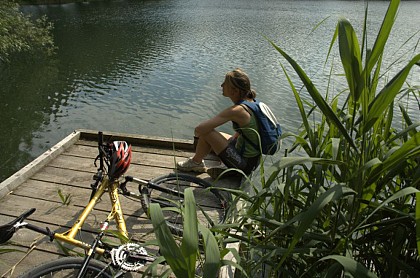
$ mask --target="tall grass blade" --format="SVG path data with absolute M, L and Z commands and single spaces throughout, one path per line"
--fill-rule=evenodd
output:
M 416 235 L 417 249 L 417 253 L 420 254 L 420 193 L 416 193 L 416 207 L 415 212 L 416 230 Z
M 368 114 L 365 123 L 364 128 L 364 132 L 367 132 L 376 122 L 383 114 L 388 107 L 394 100 L 396 96 L 399 92 L 407 77 L 410 71 L 413 66 L 420 62 L 420 54 L 418 54 L 386 85 L 378 94 L 375 98 L 370 105 Z
M 164 262 L 165 262 L 165 258 L 162 256 L 161 256 L 157 258 L 153 261 L 153 263 L 147 265 L 146 269 L 143 272 L 142 278 L 143 277 L 150 277 L 148 276 L 156 277 L 158 276 L 156 270 L 159 265 L 160 264 Z
M 334 33 L 333 36 L 332 40 L 331 40 L 329 48 L 326 59 L 324 65 L 325 66 L 327 62 L 330 55 L 332 49 L 338 36 L 338 28 L 336 28 Z
M 209 229 L 200 224 L 199 229 L 203 237 L 204 242 L 205 258 L 205 262 L 203 268 L 203 278 L 211 278 L 216 277 L 220 267 L 220 254 L 217 242 L 215 237 Z
M 400 111 L 407 126 L 409 126 L 413 124 L 413 123 L 407 112 L 407 111 L 400 102 L 398 105 L 399 105 Z M 414 134 L 415 133 L 411 133 L 412 137 Z
M 399 164 L 403 163 L 409 159 L 413 157 L 420 156 L 420 133 L 417 133 L 402 145 L 389 156 L 379 165 L 375 168 L 369 176 L 366 184 L 371 184 L 377 181 L 381 176 L 385 174 L 389 171 L 398 167 Z
M 391 139 L 386 143 L 391 144 L 393 141 L 404 138 L 408 135 L 412 136 L 410 137 L 415 137 L 418 132 L 416 128 L 420 126 L 420 121 L 417 121 L 398 133 Z
M 302 101 L 294 85 L 286 71 L 283 65 L 281 65 L 282 68 L 288 81 L 293 93 L 300 112 L 303 123 L 303 127 L 304 126 L 309 139 L 310 143 L 313 149 L 315 145 L 313 133 L 311 128 L 310 127 Z M 312 152 L 311 150 L 308 154 L 309 154 L 313 153 Z
M 363 89 L 363 83 L 361 78 L 362 66 L 361 56 L 360 51 L 360 47 L 358 42 L 357 37 L 353 28 L 349 21 L 345 19 L 341 19 L 338 23 L 337 30 L 338 28 L 339 48 L 340 56 L 351 95 L 356 102 L 358 100 Z
M 356 146 L 352 139 L 338 117 L 337 116 L 332 109 L 324 99 L 314 85 L 310 79 L 299 65 L 287 54 L 279 47 L 271 41 L 269 41 L 272 46 L 289 62 L 299 76 L 312 98 L 318 106 L 319 108 L 328 120 L 328 122 L 334 124 L 340 131 L 346 139 L 348 143 L 354 150 L 358 151 Z
M 174 273 L 178 277 L 188 277 L 187 264 L 180 249 L 176 243 L 172 235 L 170 230 L 165 221 L 162 211 L 159 204 L 153 203 L 150 206 L 150 213 L 153 226 L 156 237 L 160 247 L 160 252 L 164 257 Z
M 240 270 L 241 271 L 241 275 L 244 275 L 244 277 L 249 277 L 245 270 L 244 269 L 241 265 L 234 262 L 230 260 L 222 260 L 222 265 L 224 266 L 228 265 Z
M 336 185 L 324 193 L 317 199 L 313 203 L 307 210 L 297 215 L 301 220 L 301 221 L 295 233 L 294 233 L 292 241 L 288 249 L 288 251 L 282 258 L 280 262 L 277 267 L 277 271 L 286 259 L 288 255 L 292 252 L 294 248 L 314 220 L 321 211 L 328 203 L 333 202 L 341 198 L 350 194 L 356 194 L 353 190 L 347 187 L 340 185 Z
M 322 164 L 340 164 L 344 162 L 339 161 L 335 161 L 327 159 L 312 157 L 284 157 L 279 161 L 275 162 L 271 167 L 269 167 L 267 171 L 269 175 L 269 179 L 267 181 L 267 185 L 271 185 L 275 179 L 277 179 L 278 176 L 282 169 L 287 168 L 291 168 L 298 165 L 317 163 Z
M 347 257 L 336 255 L 331 255 L 325 257 L 319 260 L 322 261 L 332 259 L 336 261 L 342 265 L 344 269 L 345 272 L 351 274 L 353 278 L 354 277 L 363 278 L 361 277 L 374 278 L 378 277 L 373 273 L 364 266 L 358 262 L 353 259 Z
M 365 3 L 365 12 L 363 26 L 363 33 L 362 42 L 361 57 L 363 57 L 365 50 L 366 43 L 367 39 L 367 25 L 368 15 L 369 3 L 367 0 Z
M 18 249 L 8 248 L 0 248 L 0 254 L 3 254 L 13 252 L 19 252 L 24 253 L 26 252 Z
M 385 16 L 373 47 L 365 70 L 368 73 L 370 73 L 380 57 L 384 51 L 385 45 L 387 41 L 393 25 L 395 21 L 400 1 L 401 0 L 391 0 L 387 12 Z
M 194 277 L 195 270 L 196 266 L 196 261 L 198 249 L 198 226 L 196 207 L 196 203 L 194 198 L 192 188 L 187 188 L 184 192 L 185 210 L 183 216 L 184 216 L 183 229 L 183 236 L 182 240 L 181 251 L 187 264 L 187 268 L 189 273 L 189 277 Z
M 332 159 L 335 160 L 336 160 L 339 154 L 340 144 L 340 139 L 338 138 L 333 138 L 331 139 L 332 151 Z
M 379 210 L 381 209 L 389 203 L 392 202 L 397 199 L 403 197 L 407 195 L 416 194 L 420 191 L 412 187 L 407 187 L 397 192 L 390 197 L 384 201 L 377 207 L 366 217 L 361 221 L 358 224 L 355 228 L 350 234 L 350 236 L 354 234 L 354 232 L 360 228 L 365 223 Z

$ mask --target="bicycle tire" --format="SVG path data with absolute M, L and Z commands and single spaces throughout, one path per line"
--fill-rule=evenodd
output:
M 207 189 L 213 185 L 198 177 L 182 173 L 172 173 L 157 177 L 151 180 L 149 186 L 149 202 L 157 202 L 162 205 L 168 204 L 169 206 L 173 206 L 173 201 L 178 202 L 183 199 L 178 192 L 183 192 L 187 187 L 192 188 L 197 206 L 197 213 L 198 221 L 206 227 L 210 227 L 216 224 L 222 223 L 225 219 L 227 207 L 227 200 L 217 189 Z M 164 211 L 164 215 L 166 222 L 173 233 L 182 234 L 183 229 L 181 216 L 177 213 L 170 211 Z M 165 189 L 168 188 L 173 190 L 173 193 L 162 192 L 161 188 Z M 157 187 L 153 188 L 155 184 Z
M 19 277 L 24 278 L 31 278 L 52 277 L 57 278 L 72 277 L 76 277 L 85 259 L 81 257 L 65 257 L 40 265 Z M 95 260 L 91 260 L 88 266 L 88 270 L 85 277 L 92 277 L 109 278 L 114 277 L 111 271 L 105 263 Z

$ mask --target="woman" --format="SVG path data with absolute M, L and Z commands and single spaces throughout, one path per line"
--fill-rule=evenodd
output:
M 258 130 L 256 119 L 252 111 L 245 105 L 240 105 L 240 101 L 248 101 L 253 102 L 256 96 L 255 91 L 251 89 L 250 81 L 246 73 L 239 68 L 227 73 L 224 81 L 221 86 L 223 92 L 223 96 L 230 98 L 234 104 L 222 111 L 214 117 L 199 124 L 195 129 L 195 134 L 194 139 L 196 146 L 195 155 L 187 160 L 182 162 L 177 162 L 177 169 L 183 171 L 206 172 L 206 168 L 203 159 L 213 150 L 217 155 L 228 168 L 236 168 L 241 170 L 248 175 L 255 169 L 258 164 L 261 155 L 247 140 L 251 141 L 255 145 L 259 144 L 259 138 L 256 132 Z M 224 124 L 231 120 L 236 133 L 232 136 L 228 134 L 216 131 L 216 128 Z

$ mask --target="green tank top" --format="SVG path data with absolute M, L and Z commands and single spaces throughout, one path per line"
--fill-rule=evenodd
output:
M 257 133 L 258 129 L 257 122 L 254 114 L 246 109 L 251 116 L 250 122 L 246 125 L 241 128 L 237 123 L 233 122 L 233 129 L 240 134 L 238 138 L 235 146 L 239 153 L 244 157 L 254 157 L 260 155 L 260 152 L 253 147 L 243 136 L 242 134 L 244 134 L 248 140 L 259 146 L 259 138 Z

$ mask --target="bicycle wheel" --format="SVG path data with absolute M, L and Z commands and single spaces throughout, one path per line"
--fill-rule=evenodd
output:
M 81 257 L 65 257 L 39 266 L 19 277 L 24 278 L 53 277 L 57 278 L 72 277 L 76 277 L 85 259 Z M 114 277 L 107 265 L 99 261 L 95 260 L 90 260 L 88 267 L 88 271 L 84 277 L 94 277 L 109 278 Z
M 215 224 L 222 223 L 224 220 L 227 208 L 227 201 L 219 191 L 215 189 L 207 189 L 212 186 L 209 182 L 195 176 L 181 173 L 171 173 L 166 175 L 155 178 L 150 182 L 149 186 L 150 202 L 157 202 L 163 207 L 176 207 L 181 205 L 183 201 L 183 193 L 186 188 L 192 188 L 197 206 L 197 213 L 198 221 L 206 227 L 210 227 Z M 178 233 L 182 233 L 182 219 L 179 213 L 169 210 L 164 210 L 164 216 L 172 232 Z

